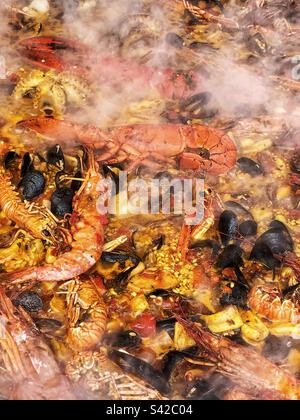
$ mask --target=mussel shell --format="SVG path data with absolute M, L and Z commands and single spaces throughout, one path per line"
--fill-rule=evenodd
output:
M 183 361 L 186 357 L 199 359 L 200 358 L 196 356 L 199 351 L 199 347 L 195 346 L 184 351 L 172 350 L 166 354 L 164 356 L 162 360 L 162 372 L 165 379 L 169 382 L 173 372 L 175 368 L 178 363 Z
M 63 325 L 61 321 L 51 318 L 35 318 L 34 321 L 37 327 L 41 330 L 47 331 L 56 330 L 62 327 L 62 325 Z
M 176 318 L 168 318 L 166 319 L 158 320 L 156 324 L 157 330 L 160 331 L 166 331 L 172 339 L 174 339 L 175 331 Z
M 221 269 L 230 268 L 238 268 L 244 265 L 242 257 L 243 253 L 243 252 L 242 248 L 237 245 L 233 244 L 226 247 L 225 247 L 221 254 L 219 256 L 217 260 L 217 267 Z
M 40 171 L 34 170 L 30 170 L 32 171 L 27 172 L 25 176 L 21 179 L 20 186 L 22 188 L 22 192 L 24 199 L 29 200 L 30 200 L 38 196 L 44 192 L 46 185 L 46 181 L 44 176 L 42 172 Z
M 78 191 L 80 188 L 82 184 L 82 181 L 76 180 L 72 180 L 70 188 L 72 189 L 74 193 Z M 81 172 L 82 171 L 77 171 L 74 176 L 74 178 L 82 178 L 83 176 Z
M 206 378 L 200 379 L 187 390 L 185 397 L 188 400 L 208 401 L 215 400 L 220 400 L 220 396 L 224 390 L 226 381 L 223 376 L 217 374 L 213 374 L 210 378 Z
M 225 210 L 220 216 L 218 228 L 220 234 L 221 240 L 223 245 L 227 245 L 231 240 L 235 238 L 238 231 L 238 219 L 235 213 L 230 210 Z
M 10 151 L 5 155 L 4 160 L 4 165 L 5 169 L 9 169 L 12 164 L 19 156 L 15 151 Z
M 31 313 L 37 312 L 43 309 L 43 302 L 39 295 L 37 293 L 30 291 L 25 291 L 21 293 L 20 293 L 14 301 L 15 306 L 22 306 L 26 312 Z
M 221 247 L 218 242 L 217 242 L 213 240 L 207 239 L 205 240 L 200 240 L 193 243 L 190 247 L 190 249 L 198 249 L 209 248 L 213 251 L 213 255 L 217 255 L 219 252 Z
M 251 212 L 239 203 L 238 202 L 229 200 L 224 203 L 227 209 L 234 211 L 234 213 L 238 216 L 248 216 L 251 218 L 253 218 Z
M 127 253 L 123 251 L 113 251 L 111 252 L 103 252 L 101 257 L 101 261 L 107 263 L 115 264 L 116 263 L 120 263 L 121 266 L 125 267 L 125 262 L 129 260 L 136 266 L 141 262 L 141 259 L 136 255 L 132 253 Z
M 264 171 L 260 163 L 257 162 L 251 159 L 246 157 L 241 157 L 243 158 L 238 159 L 237 163 L 240 170 L 245 173 L 249 174 L 252 176 L 256 176 L 263 175 L 264 173 Z
M 222 295 L 220 299 L 220 304 L 223 306 L 233 305 L 239 307 L 243 309 L 247 309 L 247 300 L 248 292 L 247 288 L 242 285 L 239 283 L 234 285 L 232 289 L 231 293 L 227 293 Z
M 158 250 L 162 248 L 162 247 L 165 243 L 165 235 L 161 234 L 158 238 L 153 240 L 152 243 L 154 247 L 154 248 Z
M 73 210 L 72 205 L 74 194 L 73 190 L 72 189 L 67 187 L 62 187 L 64 188 L 59 188 L 52 194 L 51 199 L 51 211 L 54 215 L 58 217 L 62 217 L 66 214 L 71 214 Z
M 65 160 L 63 151 L 60 145 L 56 144 L 56 145 L 50 148 L 47 152 L 47 162 L 52 165 L 54 165 L 61 169 L 62 171 L 65 167 Z
M 290 161 L 290 167 L 293 173 L 300 174 L 300 151 L 297 151 L 292 157 Z
M 246 220 L 239 225 L 239 229 L 238 229 L 241 236 L 246 237 L 251 236 L 255 236 L 257 233 L 258 226 L 256 222 L 253 220 Z
M 163 394 L 167 394 L 170 392 L 170 388 L 168 384 L 164 378 L 161 372 L 155 369 L 148 363 L 128 353 L 116 350 L 111 350 L 109 353 L 109 357 L 122 368 L 125 372 L 136 375 L 143 380 L 151 385 L 158 390 Z
M 262 263 L 271 270 L 281 265 L 280 261 L 274 257 L 274 254 L 283 254 L 286 252 L 292 252 L 294 248 L 293 241 L 289 233 L 286 228 L 278 227 L 273 227 L 260 236 L 257 240 L 254 246 L 250 255 L 250 260 L 254 260 Z
M 136 332 L 132 330 L 127 330 L 125 331 L 121 331 L 114 334 L 111 334 L 107 336 L 105 340 L 108 345 L 112 347 L 119 348 L 133 348 L 138 349 L 142 342 L 140 335 Z
M 34 170 L 33 160 L 29 152 L 25 153 L 22 160 L 21 169 L 21 178 L 25 177 L 26 174 Z
M 184 41 L 182 37 L 177 34 L 173 32 L 169 32 L 165 37 L 166 43 L 174 47 L 179 49 L 183 48 L 184 44 Z

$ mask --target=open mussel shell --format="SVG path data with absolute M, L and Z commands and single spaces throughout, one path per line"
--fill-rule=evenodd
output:
M 37 312 L 43 309 L 43 302 L 39 295 L 36 293 L 32 291 L 24 291 L 18 295 L 14 301 L 15 306 L 22 306 L 25 311 L 29 313 L 32 313 Z
M 223 245 L 227 245 L 230 241 L 236 237 L 238 230 L 238 219 L 236 215 L 233 211 L 229 210 L 224 210 L 220 216 L 218 228 L 220 235 L 221 240 Z
M 296 151 L 298 152 L 294 153 L 290 161 L 290 167 L 293 173 L 299 174 L 300 176 L 300 151 Z
M 19 185 L 20 185 L 24 199 L 29 200 L 36 198 L 38 196 L 44 192 L 46 185 L 46 181 L 44 176 L 42 172 L 34 169 L 30 171 L 26 173 L 26 174 L 22 179 Z
M 166 43 L 171 46 L 179 49 L 183 48 L 184 44 L 184 41 L 182 37 L 177 34 L 173 32 L 168 32 L 165 38 Z
M 238 268 L 244 265 L 242 256 L 243 254 L 243 249 L 238 245 L 234 244 L 226 246 L 219 256 L 217 260 L 217 267 L 221 269 L 230 268 Z
M 52 194 L 51 199 L 51 211 L 54 215 L 58 217 L 62 217 L 66 214 L 71 214 L 73 210 L 72 205 L 74 195 L 74 191 L 71 188 L 65 187 L 61 188 L 57 188 L 55 192 Z
M 60 145 L 57 144 L 49 149 L 47 152 L 47 154 L 46 159 L 49 164 L 54 165 L 60 169 L 60 170 L 64 170 L 65 166 L 65 160 L 63 151 Z
M 172 339 L 174 339 L 175 331 L 175 326 L 176 322 L 177 322 L 175 318 L 168 318 L 166 319 L 158 320 L 156 324 L 157 330 L 160 331 L 166 331 Z
M 270 269 L 273 269 L 281 265 L 280 261 L 274 256 L 276 254 L 281 255 L 287 252 L 292 252 L 294 248 L 293 240 L 286 227 L 282 224 L 279 225 L 280 222 L 274 221 L 276 223 L 272 225 L 278 227 L 272 227 L 258 238 L 254 246 L 250 255 L 250 260 L 254 260 L 260 262 Z
M 233 305 L 239 307 L 243 309 L 247 309 L 248 307 L 247 305 L 248 289 L 245 287 L 240 283 L 236 283 L 233 288 L 232 287 L 231 293 L 227 293 L 223 294 L 220 298 L 220 303 L 222 306 L 226 306 Z
M 26 174 L 34 170 L 34 168 L 33 159 L 29 152 L 25 153 L 22 160 L 21 169 L 21 178 L 25 177 Z
M 19 155 L 14 151 L 10 151 L 5 155 L 4 160 L 4 165 L 5 169 L 9 169 L 15 160 L 18 159 Z
M 253 217 L 250 211 L 241 204 L 240 203 L 235 201 L 229 200 L 230 201 L 226 201 L 224 204 L 227 210 L 231 210 L 232 211 L 239 217 L 243 218 L 243 219 L 247 218 L 249 219 L 253 219 Z
M 132 253 L 128 253 L 125 251 L 113 251 L 109 252 L 103 252 L 101 257 L 101 261 L 107 263 L 111 263 L 113 264 L 118 263 L 125 268 L 125 264 L 129 259 L 136 267 L 141 261 L 141 259 L 136 255 Z
M 191 244 L 190 249 L 194 250 L 197 249 L 201 249 L 208 248 L 212 250 L 213 255 L 217 255 L 219 252 L 221 248 L 220 244 L 217 241 L 209 239 L 204 239 L 206 240 L 198 240 Z
M 109 351 L 109 358 L 119 365 L 125 372 L 135 375 L 141 379 L 148 383 L 155 388 L 160 392 L 165 395 L 170 392 L 170 388 L 162 373 L 156 369 L 146 362 L 128 353 L 121 351 L 116 350 Z
M 263 168 L 259 162 L 254 161 L 254 160 L 247 157 L 243 157 L 239 159 L 238 159 L 237 163 L 240 170 L 245 173 L 249 174 L 252 176 L 257 176 L 265 174 Z
M 140 335 L 136 332 L 132 330 L 128 330 L 124 331 L 120 331 L 115 333 L 108 334 L 105 338 L 105 342 L 108 346 L 116 348 L 130 349 L 131 348 L 138 349 L 140 346 L 142 342 Z

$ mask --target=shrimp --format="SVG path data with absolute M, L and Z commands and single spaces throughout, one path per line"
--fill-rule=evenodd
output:
M 0 279 L 4 282 L 21 283 L 25 282 L 62 281 L 70 280 L 88 271 L 98 260 L 101 256 L 103 248 L 104 238 L 104 231 L 103 226 L 106 222 L 106 217 L 100 214 L 97 209 L 97 201 L 99 197 L 99 184 L 102 179 L 102 175 L 98 172 L 98 166 L 95 161 L 93 153 L 89 151 L 89 168 L 85 180 L 80 189 L 74 197 L 73 204 L 73 213 L 70 221 L 72 238 L 70 245 L 70 250 L 59 256 L 53 264 L 45 264 L 41 266 L 28 268 L 10 273 L 1 274 Z
M 300 400 L 300 382 L 291 374 L 280 368 L 258 353 L 254 349 L 245 347 L 235 343 L 229 339 L 209 332 L 201 326 L 176 316 L 177 320 L 186 330 L 189 335 L 196 341 L 197 345 L 201 346 L 207 353 L 212 362 L 216 363 L 217 369 L 225 376 L 232 380 L 233 383 L 239 386 L 242 392 L 260 399 L 269 399 L 270 395 L 277 400 Z
M 4 291 L 0 288 L 0 361 L 1 371 L 0 394 L 8 399 L 19 400 L 26 400 L 30 399 L 35 400 L 72 400 L 74 399 L 69 382 L 66 377 L 62 375 L 58 366 L 50 349 L 39 333 L 36 329 L 28 315 L 21 307 L 18 309 L 14 307 L 10 299 L 5 295 Z
M 68 328 L 66 341 L 70 348 L 75 351 L 85 351 L 92 350 L 99 344 L 100 344 L 106 328 L 107 318 L 107 312 L 105 303 L 94 281 L 90 280 L 82 282 L 75 280 L 63 285 L 63 288 L 67 287 L 68 289 L 67 299 L 69 324 Z

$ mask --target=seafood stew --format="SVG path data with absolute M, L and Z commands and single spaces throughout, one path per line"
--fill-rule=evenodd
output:
M 265 400 L 300 400 L 300 0 L 158 0 L 2 0 L 0 7 L 0 340 L 0 399 L 7 400 Z

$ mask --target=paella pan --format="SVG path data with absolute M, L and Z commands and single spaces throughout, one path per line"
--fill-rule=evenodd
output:
M 2 0 L 0 7 L 0 148 L 0 398 L 4 400 L 208 400 L 299 400 L 300 396 L 300 131 L 299 123 L 300 107 L 300 2 L 296 0 L 171 0 Z

